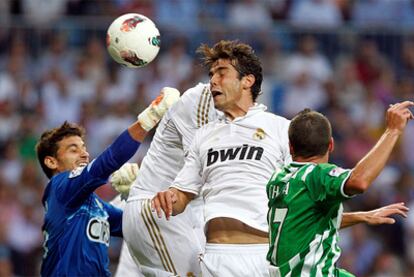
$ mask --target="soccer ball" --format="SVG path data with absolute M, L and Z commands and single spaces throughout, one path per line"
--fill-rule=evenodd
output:
M 117 18 L 112 22 L 107 31 L 107 48 L 110 55 L 115 61 L 128 67 L 135 68 L 144 66 L 151 62 L 158 54 L 160 47 L 160 33 L 156 26 L 150 19 L 143 15 L 135 13 L 128 13 Z

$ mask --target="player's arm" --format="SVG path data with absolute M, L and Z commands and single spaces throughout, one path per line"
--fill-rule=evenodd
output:
M 189 192 L 182 191 L 175 188 L 170 188 L 164 191 L 158 192 L 152 200 L 152 207 L 156 212 L 160 219 L 162 215 L 161 209 L 165 215 L 168 221 L 171 215 L 176 215 L 182 213 L 185 209 L 188 203 L 193 199 L 194 199 L 195 195 Z
M 151 103 L 149 107 L 139 114 L 136 122 L 135 122 L 122 134 L 115 140 L 113 144 L 100 155 L 92 165 L 89 171 L 92 176 L 99 178 L 107 179 L 111 173 L 118 169 L 134 155 L 140 144 L 145 138 L 146 134 L 156 125 L 168 109 L 171 106 L 179 99 L 180 95 L 177 89 L 169 88 L 164 88 L 159 96 Z
M 408 213 L 409 209 L 405 204 L 401 202 L 402 203 L 396 203 L 385 206 L 374 210 L 362 212 L 354 212 L 344 213 L 343 216 L 340 228 L 344 228 L 352 226 L 361 223 L 365 223 L 371 225 L 390 224 L 394 224 L 395 220 L 390 216 L 398 215 L 402 216 L 406 218 Z
M 77 206 L 81 204 L 85 198 L 97 188 L 106 183 L 110 174 L 117 170 L 135 154 L 140 144 L 144 139 L 147 133 L 155 126 L 165 113 L 180 97 L 178 90 L 170 88 L 164 88 L 159 96 L 151 103 L 149 107 L 139 114 L 137 121 L 131 125 L 101 154 L 93 161 L 86 168 L 79 177 L 70 179 L 69 185 L 64 187 L 60 194 L 65 198 L 65 202 L 70 206 Z
M 398 139 L 404 130 L 408 120 L 413 119 L 413 115 L 408 108 L 414 106 L 414 103 L 410 101 L 405 101 L 391 106 L 387 111 L 386 118 L 386 130 L 377 143 L 361 161 L 360 160 L 353 170 L 350 177 L 345 184 L 344 191 L 347 195 L 353 195 L 366 191 L 368 188 L 384 167 Z
M 176 177 L 173 183 L 168 190 L 158 192 L 152 201 L 152 208 L 156 210 L 158 217 L 162 217 L 161 210 L 163 210 L 168 221 L 171 215 L 176 215 L 183 212 L 188 203 L 196 196 L 200 193 L 202 186 L 202 182 L 200 173 L 202 170 L 202 164 L 199 157 L 199 146 L 202 129 L 199 129 L 196 133 L 189 150 L 185 158 L 185 163 L 184 165 Z

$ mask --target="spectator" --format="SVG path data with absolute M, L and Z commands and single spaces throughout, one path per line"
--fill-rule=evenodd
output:
M 181 38 L 177 38 L 172 41 L 167 49 L 168 50 L 158 57 L 158 67 L 160 71 L 160 76 L 168 76 L 178 84 L 179 83 L 184 80 L 187 76 L 191 74 L 192 64 L 192 57 L 187 54 L 187 42 L 186 38 L 182 37 Z
M 403 41 L 398 59 L 397 59 L 395 68 L 396 76 L 400 79 L 406 79 L 408 78 L 414 81 L 414 40 L 410 39 L 408 40 Z
M 244 30 L 247 29 L 254 30 L 270 28 L 272 24 L 272 20 L 271 15 L 265 2 L 256 0 L 243 0 L 241 1 L 237 1 L 230 5 L 228 12 L 228 21 L 230 25 Z
M 199 1 L 177 0 L 171 0 L 167 1 L 156 1 L 155 8 L 155 21 L 158 24 L 163 25 L 174 30 L 195 30 L 199 27 L 198 22 L 197 16 L 199 9 Z
M 79 122 L 80 116 L 80 111 L 82 100 L 78 97 L 69 93 L 68 81 L 58 69 L 53 69 L 49 74 L 48 78 L 41 88 L 42 95 L 41 100 L 44 113 L 45 124 L 48 126 L 55 126 L 60 124 L 66 120 L 69 120 L 73 122 Z M 80 97 L 85 97 L 81 95 Z
M 39 66 L 38 72 L 39 76 L 37 76 L 38 80 L 45 81 L 41 79 L 48 75 L 50 70 L 58 69 L 66 76 L 71 76 L 73 72 L 75 58 L 77 53 L 74 49 L 68 48 L 67 41 L 67 36 L 62 33 L 51 33 L 49 37 L 49 41 L 43 52 L 41 52 L 40 57 L 38 62 Z
M 30 25 L 35 26 L 43 26 L 52 24 L 60 18 L 60 16 L 64 14 L 67 0 L 42 1 L 34 0 L 22 0 L 21 3 L 24 16 Z
M 347 57 L 339 61 L 336 65 L 335 80 L 338 90 L 337 96 L 339 105 L 346 109 L 349 115 L 352 116 L 357 113 L 360 113 L 360 110 L 363 109 L 363 104 L 365 100 L 366 96 L 366 92 L 364 87 L 362 83 L 358 80 L 357 75 L 357 69 L 355 64 L 351 58 Z
M 350 232 L 350 240 L 346 240 L 340 241 L 340 246 L 343 251 L 342 254 L 342 259 L 341 267 L 352 272 L 357 276 L 363 276 L 369 273 L 382 246 L 379 242 L 369 235 L 369 230 L 368 232 L 367 226 L 359 224 L 343 231 Z
M 220 26 L 221 24 L 225 24 L 227 17 L 228 17 L 227 12 L 226 0 L 205 0 L 200 3 L 200 7 L 198 16 L 199 18 L 199 22 L 201 26 L 207 26 L 204 24 L 208 24 L 210 26 Z
M 299 40 L 298 50 L 286 59 L 285 67 L 286 93 L 285 91 L 286 99 L 284 113 L 287 117 L 291 117 L 298 112 L 306 107 L 313 109 L 321 109 L 325 104 L 327 99 L 324 87 L 327 81 L 331 78 L 332 72 L 330 65 L 326 57 L 319 53 L 317 49 L 317 41 L 312 35 L 306 35 Z
M 386 66 L 386 60 L 384 56 L 380 52 L 377 44 L 374 40 L 368 39 L 362 39 L 359 43 L 355 52 L 355 61 L 358 75 L 358 79 L 365 85 L 369 85 L 376 81 L 380 78 L 382 71 Z
M 330 29 L 338 27 L 342 24 L 342 16 L 340 11 L 338 7 L 333 0 L 308 0 L 306 1 L 295 1 L 295 2 L 289 14 L 289 22 L 294 26 L 303 28 L 307 28 Z
M 354 1 L 354 3 L 351 15 L 352 21 L 357 27 L 362 28 L 370 28 L 377 27 L 375 28 L 384 27 L 388 27 L 397 19 L 392 17 L 394 13 L 390 12 L 392 3 L 397 1 L 393 0 L 392 1 L 386 0 L 365 0 L 363 1 Z

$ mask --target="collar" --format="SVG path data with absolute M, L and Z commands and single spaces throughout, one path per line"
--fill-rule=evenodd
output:
M 302 162 L 292 161 L 290 164 L 290 166 L 297 168 L 307 165 L 312 164 L 316 165 L 316 163 L 312 162 Z
M 233 120 L 229 120 L 222 111 L 218 111 L 218 117 L 220 121 L 230 122 L 234 122 L 239 121 L 252 116 L 260 112 L 263 112 L 267 110 L 267 108 L 264 104 L 258 103 L 254 103 L 254 105 L 250 107 L 245 115 L 238 117 L 237 117 Z

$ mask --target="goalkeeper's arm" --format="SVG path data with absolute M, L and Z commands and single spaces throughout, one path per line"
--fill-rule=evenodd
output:
M 91 166 L 90 173 L 97 178 L 107 179 L 111 173 L 117 170 L 133 156 L 149 131 L 156 125 L 168 109 L 172 105 L 179 100 L 180 94 L 178 90 L 166 87 L 162 89 L 160 94 L 144 111 L 139 114 L 136 122 L 129 126 L 129 128 L 116 139 L 112 145 L 101 154 Z
M 174 88 L 166 87 L 161 90 L 160 95 L 150 104 L 151 105 L 138 115 L 138 122 L 141 128 L 146 131 L 150 131 L 160 120 L 166 112 L 174 103 L 178 101 L 180 95 L 179 91 Z
M 102 153 L 86 167 L 86 173 L 82 174 L 77 178 L 69 178 L 68 186 L 64 186 L 61 190 L 64 190 L 65 200 L 66 204 L 73 207 L 81 205 L 90 194 L 97 188 L 106 183 L 110 174 L 117 170 L 131 158 L 136 152 L 140 144 L 144 139 L 150 129 L 154 127 L 162 117 L 169 107 L 173 105 L 180 97 L 178 90 L 171 88 L 164 88 L 161 92 L 160 96 L 153 101 L 148 108 L 143 111 L 138 117 L 137 121 L 126 130 Z M 93 182 L 89 180 L 94 180 Z
M 132 138 L 140 142 L 144 139 L 146 134 L 157 124 L 169 108 L 171 106 L 178 101 L 180 95 L 179 91 L 173 88 L 166 87 L 161 90 L 160 95 L 142 112 L 138 116 L 136 122 L 127 129 Z M 126 199 L 129 193 L 130 187 L 135 180 L 138 174 L 139 168 L 136 163 L 126 163 L 118 170 L 111 175 L 110 182 L 113 188 L 121 194 L 121 199 Z

